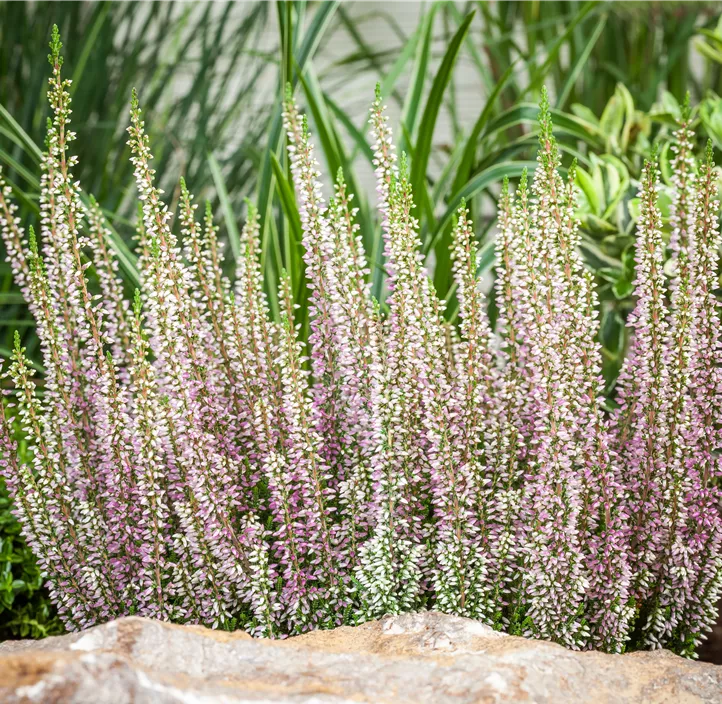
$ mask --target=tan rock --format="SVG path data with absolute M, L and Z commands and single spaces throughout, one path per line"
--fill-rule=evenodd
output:
M 354 628 L 315 632 L 283 641 L 255 640 L 242 633 L 227 634 L 198 627 L 176 626 L 140 618 L 121 619 L 81 633 L 38 641 L 0 643 L 0 701 L 9 704 L 53 704 L 57 702 L 84 704 L 198 704 L 222 703 L 335 704 L 358 702 L 400 702 L 418 704 L 522 702 L 583 704 L 587 702 L 684 704 L 695 702 L 722 702 L 722 667 L 689 661 L 663 651 L 616 656 L 592 652 L 574 653 L 554 644 L 506 636 L 470 620 L 429 612 L 386 618 Z

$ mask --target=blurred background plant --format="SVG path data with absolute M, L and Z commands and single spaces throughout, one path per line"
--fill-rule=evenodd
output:
M 258 43 L 273 6 L 263 2 L 238 5 L 232 3 L 116 2 L 21 3 L 0 1 L 0 159 L 25 219 L 31 220 L 38 214 L 39 160 L 48 112 L 46 93 L 48 76 L 47 45 L 52 23 L 57 23 L 64 38 L 66 61 L 72 81 L 73 125 L 80 137 L 76 143 L 79 163 L 75 173 L 87 193 L 92 193 L 102 205 L 113 231 L 113 246 L 122 254 L 123 272 L 130 285 L 135 284 L 134 258 L 130 250 L 136 203 L 126 132 L 130 91 L 136 85 L 143 101 L 156 156 L 155 165 L 160 183 L 173 198 L 181 174 L 196 191 L 206 191 L 213 183 L 213 170 L 207 154 L 214 153 L 227 166 L 225 188 L 232 192 L 249 193 L 260 163 L 267 105 L 254 100 L 260 75 L 269 63 Z M 36 351 L 31 325 L 3 258 L 0 273 L 0 345 L 7 348 L 12 328 L 21 328 L 26 343 Z
M 367 112 L 377 80 L 389 105 L 397 141 L 408 154 L 428 268 L 453 323 L 457 306 L 449 266 L 450 218 L 463 197 L 470 206 L 480 244 L 479 275 L 492 282 L 495 198 L 504 175 L 517 179 L 524 168 L 535 168 L 537 101 L 543 84 L 553 97 L 552 115 L 566 165 L 577 158 L 582 250 L 600 285 L 604 374 L 611 391 L 626 345 L 625 316 L 630 311 L 637 181 L 644 158 L 657 146 L 664 180 L 669 178 L 669 142 L 687 90 L 696 109 L 699 146 L 709 137 L 722 150 L 722 27 L 718 3 L 612 2 L 389 2 L 97 3 L 0 3 L 0 162 L 28 224 L 37 216 L 40 158 L 46 115 L 47 43 L 52 22 L 60 26 L 69 75 L 73 78 L 73 119 L 80 161 L 76 173 L 86 193 L 95 195 L 103 207 L 129 292 L 137 281 L 133 243 L 136 201 L 125 139 L 130 88 L 137 85 L 156 159 L 155 167 L 171 207 L 177 200 L 180 175 L 199 199 L 209 198 L 227 244 L 227 267 L 233 268 L 247 195 L 257 202 L 263 226 L 263 266 L 272 307 L 276 310 L 276 283 L 282 267 L 290 272 L 303 326 L 308 323 L 300 228 L 281 125 L 281 95 L 290 82 L 310 122 L 327 173 L 343 169 L 353 194 L 370 265 L 374 294 L 384 305 L 385 275 L 379 223 L 372 218 L 372 152 L 367 129 Z M 9 589 L 23 589 L 11 604 L 0 596 L 0 614 L 27 625 L 0 630 L 0 638 L 53 630 L 52 614 L 36 617 L 27 596 L 41 614 L 47 607 L 12 521 L 3 519 L 1 556 L 13 556 Z M 0 353 L 7 351 L 13 331 L 19 329 L 29 354 L 39 360 L 32 321 L 4 261 L 0 265 Z

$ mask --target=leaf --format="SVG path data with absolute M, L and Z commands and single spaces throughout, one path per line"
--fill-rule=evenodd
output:
M 223 213 L 231 249 L 233 255 L 234 261 L 240 260 L 240 236 L 236 220 L 220 167 L 215 157 L 209 153 L 207 158 Z
M 718 28 L 714 30 L 710 30 L 706 28 L 700 28 L 699 33 L 708 38 L 718 49 L 722 50 L 722 36 L 720 36 Z
M 421 194 L 425 184 L 434 131 L 444 93 L 449 82 L 453 67 L 471 22 L 474 16 L 473 11 L 464 20 L 451 40 L 435 78 L 425 106 L 416 144 L 414 157 L 411 170 L 411 179 L 412 193 Z
M 564 105 L 576 82 L 581 72 L 584 68 L 588 60 L 590 55 L 606 25 L 608 15 L 604 14 L 599 20 L 573 67 L 569 72 L 564 85 L 557 98 L 556 106 L 561 109 Z
M 640 198 L 636 197 L 629 200 L 627 205 L 630 218 L 635 222 L 637 222 L 641 213 L 641 202 Z
M 593 214 L 598 215 L 601 213 L 602 207 L 601 199 L 598 193 L 592 178 L 583 167 L 578 166 L 576 173 L 576 184 L 582 191 L 586 199 Z
M 308 106 L 310 108 L 320 141 L 322 151 L 326 159 L 329 174 L 334 175 L 343 167 L 346 161 L 342 145 L 330 120 L 322 94 L 311 65 L 308 66 L 304 75 L 302 71 L 298 70 L 298 77 L 302 85 Z
M 1 103 L 0 105 L 0 119 L 6 123 L 8 127 L 24 145 L 27 153 L 39 164 L 42 157 L 42 153 L 35 143 L 27 134 L 20 125 L 5 108 Z
M 617 92 L 609 99 L 600 119 L 600 127 L 604 134 L 609 145 L 619 145 L 619 138 L 624 122 L 624 107 L 622 103 L 621 97 Z
M 420 23 L 417 28 L 407 41 L 398 57 L 381 82 L 381 95 L 386 96 L 391 95 L 398 79 L 402 74 L 409 60 L 414 54 L 417 48 L 422 31 L 423 25 Z
M 76 63 L 72 76 L 72 82 L 69 91 L 72 98 L 79 85 L 81 85 L 81 79 L 93 48 L 98 38 L 100 31 L 103 26 L 111 8 L 110 3 L 103 3 L 98 5 L 98 11 L 95 21 L 86 36 L 82 51 Z
M 603 150 L 605 133 L 600 127 L 577 116 L 554 109 L 550 109 L 555 133 L 565 133 L 584 141 L 592 150 L 599 151 Z M 506 130 L 520 124 L 529 124 L 537 128 L 539 109 L 537 105 L 530 103 L 521 103 L 511 108 L 489 122 L 482 136 L 485 141 Z
M 610 187 L 607 196 L 607 205 L 601 217 L 606 220 L 610 218 L 628 192 L 630 185 L 630 178 L 628 170 L 624 163 L 619 159 L 612 155 L 602 155 L 600 161 L 607 165 L 607 173 L 610 177 L 608 181 Z
M 257 205 L 259 214 L 262 236 L 262 260 L 265 268 L 265 264 L 269 232 L 266 223 L 271 211 L 273 187 L 272 188 L 273 171 L 270 154 L 278 154 L 283 140 L 282 129 L 281 105 L 279 101 L 273 112 L 273 116 L 269 121 L 270 126 L 267 145 L 264 155 L 258 180 L 257 193 Z M 301 47 L 296 51 L 295 62 L 301 71 L 313 55 L 338 6 L 338 0 L 319 4 L 311 22 L 303 37 Z M 295 84 L 295 80 L 291 79 L 290 83 Z
M 334 102 L 328 94 L 324 94 L 325 101 L 336 117 L 339 120 L 354 143 L 356 150 L 360 151 L 372 166 L 374 157 L 372 148 L 362 134 L 351 121 L 348 115 Z M 348 161 L 353 162 L 354 158 L 353 153 Z
M 592 1 L 585 4 L 566 25 L 564 31 L 557 39 L 548 50 L 545 61 L 534 73 L 527 88 L 522 95 L 525 95 L 540 88 L 551 67 L 556 60 L 562 47 L 569 39 L 578 25 L 584 20 L 591 11 L 595 9 L 596 2 Z
M 517 64 L 510 65 L 501 77 L 488 97 L 485 105 L 474 126 L 466 144 L 456 175 L 452 188 L 452 192 L 458 191 L 471 174 L 480 136 L 491 116 L 492 111 L 500 94 L 506 86 L 508 81 L 514 74 Z
M 25 300 L 23 294 L 19 292 L 0 292 L 0 305 L 24 304 Z
M 619 83 L 616 89 L 621 96 L 624 109 L 624 124 L 622 132 L 620 145 L 623 152 L 626 152 L 630 145 L 630 141 L 632 130 L 635 125 L 635 110 L 634 101 L 629 91 L 624 84 Z
M 631 295 L 633 291 L 633 283 L 625 278 L 619 278 L 612 287 L 612 290 L 616 298 L 620 300 L 624 299 Z
M 31 188 L 36 191 L 40 191 L 40 183 L 37 177 L 15 159 L 8 153 L 2 149 L 0 149 L 0 161 L 8 166 L 10 170 L 14 170 L 20 177 L 24 179 Z
M 609 223 L 596 215 L 590 213 L 588 214 L 581 214 L 581 220 L 584 227 L 592 233 L 597 234 L 615 234 L 618 232 L 617 227 Z
M 575 103 L 570 106 L 571 113 L 582 120 L 598 127 L 599 125 L 599 119 L 591 109 L 586 106 L 576 103 Z
M 701 55 L 715 63 L 722 63 L 722 51 L 713 47 L 706 42 L 702 41 L 695 42 L 695 47 Z
M 405 126 L 411 138 L 402 137 L 399 144 L 399 152 L 410 152 L 417 121 L 419 108 L 425 85 L 428 65 L 433 41 L 433 25 L 437 4 L 433 4 L 429 10 L 423 17 L 421 22 L 423 28 L 421 41 L 417 46 L 416 58 L 412 75 L 407 92 L 407 97 L 402 111 L 401 122 Z
M 586 236 L 583 236 L 579 245 L 580 250 L 587 261 L 593 269 L 597 270 L 606 267 L 616 269 L 620 269 L 622 265 L 620 261 L 604 252 L 600 247 Z
M 275 154 L 271 155 L 273 169 L 276 182 L 276 188 L 279 194 L 281 205 L 285 214 L 289 221 L 294 238 L 296 244 L 301 243 L 303 235 L 301 222 L 293 191 Z
M 468 202 L 479 193 L 494 183 L 502 181 L 504 177 L 515 178 L 520 176 L 525 168 L 529 171 L 530 178 L 537 165 L 537 161 L 528 161 L 524 162 L 503 162 L 492 166 L 478 173 L 449 199 L 446 210 L 437 223 L 435 229 L 428 240 L 424 248 L 425 255 L 434 247 L 441 236 L 445 227 L 459 207 L 462 199 Z

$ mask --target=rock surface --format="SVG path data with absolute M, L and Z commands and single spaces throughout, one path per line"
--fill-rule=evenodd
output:
M 659 702 L 679 704 L 722 701 L 722 667 L 685 660 L 663 651 L 615 656 L 592 652 L 576 654 L 553 644 L 502 635 L 474 621 L 431 612 L 389 617 L 357 627 L 316 632 L 283 641 L 255 640 L 242 633 L 227 634 L 198 627 L 176 626 L 139 618 L 125 618 L 80 633 L 38 641 L 0 643 L 0 701 L 9 704 L 53 703 L 108 704 L 209 704 L 213 703 L 320 704 L 403 702 L 417 704 L 524 702 L 564 704 L 594 702 Z

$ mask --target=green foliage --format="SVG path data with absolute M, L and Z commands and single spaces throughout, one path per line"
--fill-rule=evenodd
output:
M 38 638 L 63 633 L 63 627 L 56 615 L 55 610 L 43 586 L 43 579 L 35 563 L 35 558 L 20 534 L 20 527 L 13 514 L 4 481 L 0 478 L 0 640 L 20 638 Z
M 43 588 L 43 580 L 35 563 L 35 558 L 20 535 L 20 528 L 12 514 L 4 484 L 0 489 L 0 640 L 15 638 L 38 638 L 61 633 L 63 629 L 55 613 L 55 609 Z

